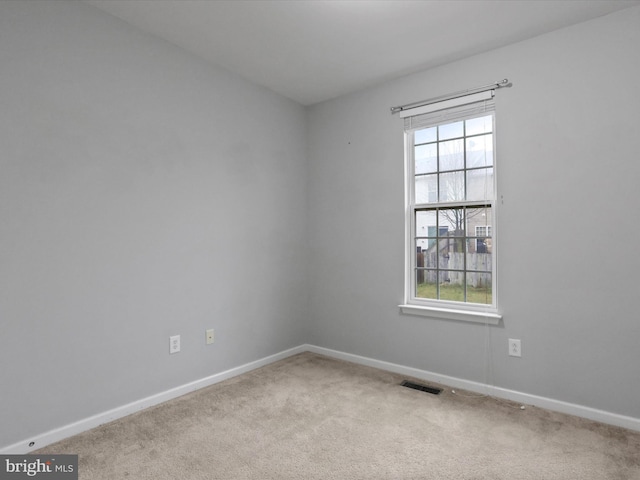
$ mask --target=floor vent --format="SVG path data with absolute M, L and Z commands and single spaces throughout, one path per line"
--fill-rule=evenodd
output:
M 429 393 L 432 394 L 437 395 L 441 393 L 442 389 L 414 383 L 406 380 L 401 383 L 401 387 L 402 386 Z

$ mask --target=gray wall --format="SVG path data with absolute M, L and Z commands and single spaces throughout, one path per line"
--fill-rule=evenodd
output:
M 310 280 L 311 343 L 338 350 L 621 414 L 640 418 L 640 324 L 637 313 L 640 260 L 634 242 L 640 235 L 637 208 L 640 203 L 640 149 L 638 145 L 640 98 L 637 88 L 640 75 L 640 8 L 633 8 L 605 17 L 314 106 L 309 109 L 310 246 L 313 253 Z M 389 114 L 389 107 L 485 84 L 507 77 L 515 86 L 497 93 L 497 153 L 499 194 L 504 197 L 498 211 L 499 243 L 498 247 L 499 301 L 505 323 L 497 327 L 400 315 L 397 306 L 403 299 L 403 157 L 402 120 Z M 522 359 L 507 356 L 507 338 L 522 339 Z
M 145 397 L 304 343 L 306 311 L 304 253 L 306 201 L 305 110 L 295 103 L 194 58 L 179 49 L 136 30 L 113 17 L 80 2 L 0 2 L 0 338 L 0 447 Z M 182 353 L 168 355 L 168 336 L 182 335 Z M 204 344 L 205 328 L 216 328 L 216 343 L 209 347 Z

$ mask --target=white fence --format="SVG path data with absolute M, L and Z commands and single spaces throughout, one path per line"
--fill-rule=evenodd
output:
M 462 284 L 464 280 L 464 272 L 452 271 L 442 272 L 442 270 L 465 270 L 465 256 L 466 254 L 467 285 L 474 287 L 482 287 L 491 286 L 491 274 L 486 272 L 492 272 L 492 254 L 488 253 L 466 253 L 462 252 L 445 255 L 439 255 L 435 252 L 423 252 L 418 254 L 418 267 L 435 268 L 437 264 L 441 272 L 440 283 L 445 282 L 453 284 Z M 438 282 L 436 270 L 428 270 L 422 271 L 418 270 L 418 283 L 434 283 Z

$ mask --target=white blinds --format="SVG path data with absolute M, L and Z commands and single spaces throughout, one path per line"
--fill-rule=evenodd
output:
M 436 123 L 442 123 L 454 118 L 458 119 L 464 117 L 477 115 L 494 110 L 494 89 L 474 94 L 462 96 L 401 111 L 399 115 L 405 122 L 404 126 L 405 130 L 411 130 L 432 125 Z

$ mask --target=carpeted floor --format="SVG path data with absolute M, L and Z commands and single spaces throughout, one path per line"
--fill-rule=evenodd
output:
M 510 402 L 445 390 L 438 396 L 399 386 L 406 377 L 309 353 L 304 353 L 162 404 L 41 449 L 38 453 L 79 454 L 80 480 L 149 479 L 160 480 L 191 479 L 348 479 L 585 480 L 640 480 L 640 433 L 531 407 L 522 410 Z

